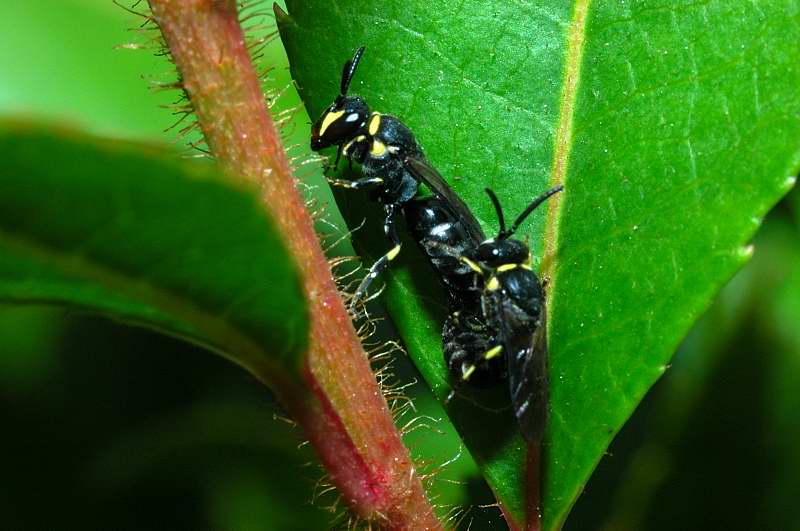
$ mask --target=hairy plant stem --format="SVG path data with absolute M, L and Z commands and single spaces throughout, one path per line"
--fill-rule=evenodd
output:
M 305 385 L 288 385 L 263 373 L 256 376 L 273 384 L 276 394 L 309 438 L 331 478 L 357 516 L 380 524 L 384 529 L 441 529 L 408 453 L 401 440 L 357 334 L 346 311 L 313 228 L 312 219 L 298 191 L 278 133 L 268 111 L 239 22 L 236 0 L 149 0 L 151 10 L 167 44 L 212 154 L 231 174 L 258 183 L 264 204 L 287 237 L 286 243 L 302 272 L 310 313 L 309 349 L 304 370 Z

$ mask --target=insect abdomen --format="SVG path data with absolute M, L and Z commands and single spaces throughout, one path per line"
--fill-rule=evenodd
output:
M 409 231 L 438 274 L 437 275 L 451 299 L 451 305 L 458 307 L 477 307 L 480 295 L 474 284 L 474 272 L 458 258 L 472 246 L 470 237 L 465 228 L 440 199 L 433 196 L 409 201 L 404 207 L 404 211 Z

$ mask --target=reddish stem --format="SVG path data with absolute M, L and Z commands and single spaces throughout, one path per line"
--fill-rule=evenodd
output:
M 526 476 L 526 496 L 527 504 L 526 513 L 527 531 L 541 531 L 541 523 L 542 517 L 540 488 L 541 478 L 541 444 L 529 444 L 527 451 Z
M 298 389 L 272 381 L 277 395 L 306 433 L 335 484 L 356 515 L 380 523 L 385 529 L 441 529 L 408 454 L 401 440 L 358 337 L 346 311 L 313 228 L 312 220 L 298 191 L 278 133 L 266 107 L 258 77 L 253 69 L 239 21 L 235 0 L 150 0 L 151 9 L 175 61 L 207 142 L 214 156 L 230 173 L 259 184 L 263 201 L 284 234 L 292 235 L 285 242 L 302 272 L 310 313 L 309 349 L 304 374 L 308 389 Z

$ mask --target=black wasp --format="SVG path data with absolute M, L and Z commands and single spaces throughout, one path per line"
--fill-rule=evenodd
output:
M 451 311 L 443 327 L 443 351 L 448 368 L 458 384 L 466 382 L 482 388 L 508 379 L 512 406 L 523 436 L 530 442 L 538 442 L 542 436 L 547 416 L 548 381 L 546 364 L 545 299 L 541 283 L 532 269 L 530 251 L 525 243 L 512 237 L 522 222 L 549 197 L 563 188 L 556 186 L 535 199 L 517 218 L 510 229 L 506 228 L 502 209 L 494 192 L 486 190 L 496 210 L 500 227 L 496 238 L 487 239 L 470 211 L 460 202 L 448 202 L 437 198 L 430 202 L 416 201 L 409 204 L 406 215 L 410 231 L 436 270 L 449 296 Z M 422 173 L 432 170 L 411 163 L 415 170 Z
M 351 189 L 370 188 L 370 198 L 384 206 L 384 230 L 392 245 L 391 249 L 375 262 L 356 290 L 353 300 L 353 305 L 363 299 L 371 283 L 378 275 L 400 252 L 401 244 L 395 227 L 397 214 L 406 204 L 417 196 L 420 182 L 424 182 L 441 201 L 458 200 L 446 183 L 429 165 L 411 130 L 394 116 L 370 111 L 364 99 L 358 96 L 348 95 L 348 89 L 364 51 L 364 46 L 357 49 L 353 57 L 345 63 L 340 84 L 340 93 L 312 127 L 311 148 L 315 151 L 332 146 L 338 146 L 335 168 L 342 156 L 361 165 L 363 177 L 355 180 L 330 179 L 331 184 Z M 415 167 L 431 168 L 423 173 L 414 170 Z
M 401 246 L 395 227 L 397 211 L 402 210 L 411 234 L 436 270 L 449 296 L 451 312 L 443 328 L 443 343 L 446 362 L 457 383 L 466 382 L 479 386 L 491 385 L 508 378 L 513 409 L 525 438 L 530 441 L 540 441 L 546 419 L 547 391 L 544 295 L 540 282 L 531 269 L 530 253 L 526 244 L 511 237 L 523 221 L 549 196 L 561 190 L 560 186 L 551 189 L 535 200 L 518 217 L 510 229 L 506 229 L 502 210 L 496 196 L 487 189 L 498 215 L 500 230 L 497 237 L 488 240 L 469 209 L 425 158 L 412 132 L 397 117 L 371 112 L 363 98 L 348 95 L 348 88 L 364 51 L 362 46 L 344 66 L 339 95 L 312 127 L 311 148 L 316 151 L 331 146 L 338 146 L 335 167 L 342 156 L 361 165 L 364 177 L 356 180 L 331 179 L 333 185 L 355 189 L 371 187 L 370 198 L 383 204 L 385 212 L 384 231 L 394 246 L 375 262 L 355 292 L 354 303 L 362 299 L 373 279 L 399 254 Z M 435 196 L 421 198 L 417 196 L 420 182 L 426 184 Z

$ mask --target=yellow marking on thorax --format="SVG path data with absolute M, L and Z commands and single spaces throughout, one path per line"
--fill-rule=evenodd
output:
M 397 245 L 389 251 L 386 255 L 388 260 L 393 260 L 399 253 L 401 249 L 401 245 Z
M 503 272 L 507 271 L 512 270 L 520 266 L 521 265 L 512 263 L 510 264 L 504 264 L 498 267 L 497 268 L 497 272 Z
M 328 112 L 323 119 L 320 129 L 319 135 L 323 136 L 326 130 L 332 123 L 340 118 L 344 114 L 344 110 L 339 110 L 341 111 Z
M 373 136 L 376 135 L 380 127 L 381 117 L 380 113 L 373 113 L 371 117 L 369 122 L 368 129 L 369 134 Z
M 382 156 L 386 151 L 386 146 L 381 141 L 377 140 L 373 140 L 371 150 L 371 154 L 375 156 Z
M 349 156 L 350 152 L 351 149 L 354 143 L 363 141 L 367 138 L 363 135 L 359 135 L 359 136 L 345 144 L 343 148 L 343 153 L 345 156 Z
M 470 365 L 462 374 L 462 380 L 468 380 L 469 377 L 473 374 L 476 369 L 476 365 Z
M 468 258 L 461 255 L 460 260 L 460 261 L 468 265 L 471 269 L 477 273 L 482 275 L 484 273 L 483 272 L 479 265 L 474 262 Z
M 485 360 L 489 360 L 493 358 L 499 356 L 502 351 L 502 345 L 498 345 L 484 353 L 484 356 L 483 356 Z
M 493 276 L 489 281 L 486 286 L 486 290 L 494 291 L 500 288 L 500 284 L 499 281 L 496 276 Z

